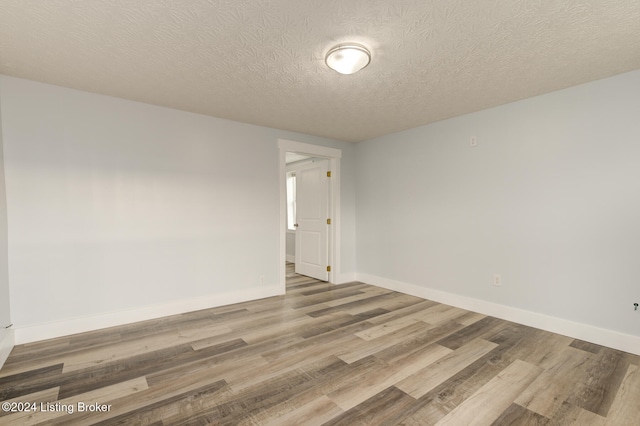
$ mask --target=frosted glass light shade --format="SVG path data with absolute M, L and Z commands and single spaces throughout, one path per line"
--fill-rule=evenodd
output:
M 370 52 L 362 46 L 354 44 L 350 44 L 346 45 L 339 45 L 333 48 L 327 53 L 325 61 L 327 66 L 342 74 L 352 74 L 367 66 L 370 62 L 371 58 Z

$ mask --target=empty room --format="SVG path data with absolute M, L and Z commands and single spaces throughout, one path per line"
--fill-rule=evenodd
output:
M 196 0 L 190 1 L 0 0 L 0 425 L 615 425 L 640 426 L 640 2 L 633 0 L 504 1 L 332 0 Z

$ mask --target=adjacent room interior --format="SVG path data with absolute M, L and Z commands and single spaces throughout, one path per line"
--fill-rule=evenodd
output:
M 134 409 L 77 418 L 89 422 L 148 415 L 167 425 L 190 417 L 166 417 L 168 408 L 186 410 L 185 399 L 204 401 L 209 392 L 231 405 L 205 407 L 197 419 L 224 422 L 223 410 L 235 410 L 267 391 L 252 389 L 258 379 L 284 386 L 286 376 L 324 391 L 287 409 L 286 401 L 267 402 L 228 422 L 355 423 L 387 412 L 390 423 L 422 419 L 428 424 L 455 424 L 485 404 L 484 424 L 512 419 L 603 424 L 639 419 L 637 404 L 625 404 L 640 395 L 640 43 L 640 4 L 628 0 L 605 5 L 598 1 L 535 2 L 424 4 L 416 2 L 207 2 L 174 5 L 60 1 L 48 4 L 2 1 L 0 17 L 0 400 L 83 401 L 95 394 L 130 399 L 134 388 L 153 395 Z M 152 393 L 171 382 L 169 367 L 132 377 L 121 375 L 96 389 L 84 381 L 98 362 L 110 365 L 101 374 L 127 368 L 122 355 L 82 358 L 83 350 L 111 347 L 140 356 L 185 358 L 210 352 L 193 376 L 220 362 L 232 371 L 259 366 L 262 377 L 239 376 L 237 388 L 211 373 L 211 381 L 165 397 Z M 325 178 L 322 226 L 303 234 L 291 219 L 293 178 L 307 170 Z M 357 73 L 345 76 L 328 68 L 330 49 L 348 44 L 367 50 L 369 64 Z M 333 367 L 354 382 L 372 380 L 366 368 L 392 374 L 364 391 L 313 381 Z M 558 401 L 548 405 L 534 396 L 556 374 L 586 365 L 579 378 L 554 391 Z M 422 370 L 455 363 L 461 350 L 476 375 L 463 378 L 455 367 L 438 380 Z M 318 346 L 326 355 L 305 363 L 295 356 L 307 339 L 330 341 L 336 346 Z M 493 405 L 469 397 L 500 388 L 503 379 L 514 386 L 504 401 Z M 134 343 L 155 330 L 176 340 L 143 351 Z M 432 330 L 422 346 L 395 353 L 425 329 Z M 412 374 L 434 383 L 426 391 L 410 380 Z M 560 346 L 551 363 L 541 347 Z M 25 413 L 0 413 L 18 424 Z M 75 351 L 61 362 L 63 346 Z M 361 306 L 369 296 L 381 304 Z M 234 353 L 247 355 L 235 366 Z

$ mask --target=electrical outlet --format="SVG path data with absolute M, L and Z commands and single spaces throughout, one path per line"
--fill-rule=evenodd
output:
M 496 286 L 502 286 L 501 274 L 495 273 L 493 275 L 493 285 Z
M 470 146 L 473 147 L 477 146 L 477 137 L 475 136 L 471 136 L 470 139 Z

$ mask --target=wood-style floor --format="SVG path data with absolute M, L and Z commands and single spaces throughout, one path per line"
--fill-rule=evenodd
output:
M 334 286 L 294 274 L 289 264 L 287 295 L 185 314 L 15 347 L 0 374 L 0 401 L 36 403 L 37 412 L 0 413 L 1 425 L 53 424 L 252 425 L 476 425 L 640 425 L 640 357 L 623 352 L 360 283 Z M 105 412 L 77 412 L 81 404 L 101 404 Z

